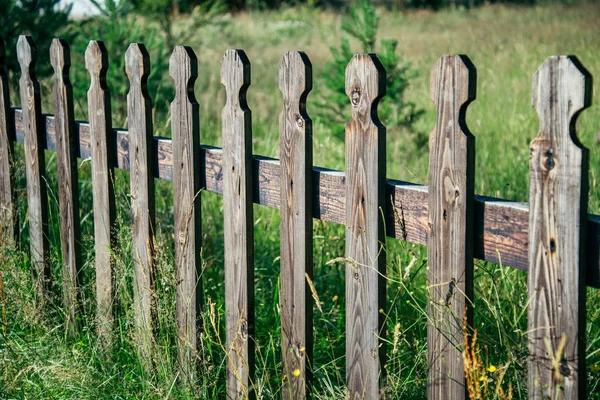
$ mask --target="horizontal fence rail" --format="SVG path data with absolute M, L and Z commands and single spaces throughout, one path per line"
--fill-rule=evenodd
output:
M 199 313 L 202 303 L 200 190 L 223 194 L 226 337 L 226 390 L 229 398 L 253 398 L 255 359 L 253 202 L 281 210 L 281 277 L 280 300 L 283 354 L 284 398 L 302 399 L 310 395 L 313 330 L 311 295 L 313 274 L 312 217 L 346 226 L 346 363 L 347 399 L 375 399 L 384 396 L 386 351 L 383 325 L 385 304 L 385 236 L 428 246 L 428 398 L 433 399 L 466 399 L 469 376 L 464 371 L 463 351 L 473 328 L 473 258 L 528 271 L 528 389 L 531 398 L 585 398 L 585 286 L 600 288 L 600 216 L 587 214 L 588 152 L 578 142 L 573 128 L 578 113 L 590 104 L 591 76 L 573 56 L 550 57 L 533 76 L 533 104 L 540 118 L 540 132 L 531 144 L 529 205 L 474 194 L 475 139 L 465 123 L 466 108 L 476 95 L 476 68 L 466 55 L 442 56 L 431 73 L 431 97 L 437 108 L 437 121 L 430 138 L 429 186 L 387 179 L 385 167 L 386 130 L 377 116 L 377 105 L 385 93 L 386 72 L 375 54 L 356 54 L 346 68 L 346 92 L 353 115 L 346 125 L 346 172 L 312 166 L 312 123 L 306 112 L 306 97 L 312 86 L 312 65 L 304 52 L 287 52 L 280 63 L 280 86 L 284 102 L 280 119 L 280 160 L 252 155 L 252 117 L 245 96 L 251 80 L 250 62 L 243 50 L 228 50 L 221 61 L 221 80 L 228 98 L 223 110 L 223 149 L 200 145 L 199 107 L 192 90 L 197 73 L 197 59 L 191 47 L 176 47 L 169 67 L 176 89 L 172 109 L 173 139 L 153 137 L 152 104 L 147 88 L 151 60 L 143 44 L 131 44 L 124 58 L 131 85 L 127 98 L 129 130 L 111 128 L 110 95 L 106 87 L 107 53 L 103 42 L 91 41 L 85 59 L 92 80 L 87 102 L 91 123 L 73 121 L 73 100 L 69 78 L 70 52 L 66 41 L 54 40 L 51 53 L 54 76 L 54 115 L 42 115 L 39 84 L 34 73 L 38 50 L 30 37 L 20 36 L 17 53 L 21 65 L 20 96 L 24 109 L 10 108 L 2 40 L 0 46 L 0 181 L 3 230 L 13 237 L 15 201 L 12 162 L 14 142 L 24 143 L 32 265 L 41 301 L 49 288 L 48 201 L 44 149 L 57 152 L 59 181 L 60 234 L 63 253 L 63 294 L 68 333 L 76 334 L 81 264 L 76 158 L 92 159 L 99 338 L 107 338 L 114 324 L 111 301 L 114 286 L 112 246 L 116 246 L 114 186 L 111 177 L 114 168 L 130 171 L 136 334 L 144 367 L 152 369 L 157 313 L 154 178 L 174 182 L 175 256 L 176 261 L 178 350 L 182 379 L 193 381 L 197 371 L 191 368 L 202 328 Z
M 474 195 L 474 237 L 473 250 L 475 258 L 524 270 L 528 270 L 528 240 L 529 208 L 527 203 L 517 202 L 481 195 Z M 387 226 L 387 236 L 422 245 L 427 245 L 428 186 L 391 179 L 386 179 L 386 197 L 394 206 L 385 210 Z M 314 166 L 313 171 L 313 180 L 315 187 L 313 195 L 313 218 L 340 224 L 345 224 L 346 201 L 345 197 L 346 181 L 344 172 Z M 279 209 L 280 163 L 278 159 L 253 155 L 253 203 Z M 600 215 L 589 214 L 588 219 L 586 246 L 586 286 L 600 288 Z M 206 191 L 223 195 L 222 148 L 201 145 L 200 175 Z M 154 136 L 154 178 L 173 181 L 173 152 L 171 139 Z M 127 130 L 115 129 L 116 140 L 115 145 L 117 154 L 115 168 L 129 171 L 129 138 Z M 83 159 L 91 157 L 89 124 L 85 122 L 76 122 L 76 130 L 79 141 L 77 156 Z M 45 115 L 45 136 L 44 149 L 56 152 L 56 137 L 53 115 Z M 13 107 L 17 143 L 24 143 L 24 132 L 22 122 L 22 110 Z

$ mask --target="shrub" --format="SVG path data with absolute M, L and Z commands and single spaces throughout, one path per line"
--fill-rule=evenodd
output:
M 386 82 L 387 94 L 382 100 L 378 108 L 378 114 L 382 122 L 388 128 L 402 127 L 412 130 L 414 122 L 422 115 L 423 111 L 416 108 L 415 104 L 405 100 L 404 95 L 410 80 L 416 77 L 416 71 L 412 70 L 410 62 L 403 61 L 397 50 L 397 41 L 393 39 L 381 39 L 379 49 L 378 56 L 386 71 Z M 323 78 L 326 89 L 325 98 L 320 102 L 316 117 L 332 128 L 332 132 L 336 137 L 344 138 L 344 125 L 349 119 L 349 100 L 345 92 L 345 70 L 348 63 L 354 55 L 348 38 L 342 38 L 340 47 L 331 47 L 333 60 L 327 63 Z M 377 34 L 379 18 L 375 9 L 369 0 L 363 0 L 351 7 L 350 13 L 342 25 L 343 32 L 359 40 L 363 52 L 372 53 L 376 51 Z

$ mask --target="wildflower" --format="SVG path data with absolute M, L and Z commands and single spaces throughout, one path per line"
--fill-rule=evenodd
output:
M 487 369 L 488 372 L 493 373 L 498 369 L 493 365 L 490 365 Z
M 300 350 L 300 352 L 305 352 L 306 348 L 305 347 L 301 347 Z
M 337 301 L 339 297 L 336 295 L 335 295 L 332 300 L 335 302 L 336 301 Z
M 299 369 L 295 369 L 293 372 L 293 374 L 296 378 L 297 377 L 300 375 L 300 371 Z
M 485 380 L 485 376 L 481 376 L 479 379 L 479 381 L 483 382 Z
M 600 364 L 595 364 L 590 367 L 590 371 L 593 373 L 599 373 L 600 371 Z

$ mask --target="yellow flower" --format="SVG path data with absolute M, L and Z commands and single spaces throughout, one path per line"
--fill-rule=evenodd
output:
M 493 373 L 498 369 L 493 365 L 490 365 L 487 369 L 488 372 Z
M 590 371 L 593 373 L 599 373 L 600 371 L 600 364 L 595 364 L 590 367 Z
M 335 295 L 332 300 L 335 302 L 336 301 L 337 301 L 339 297 L 336 295 Z
M 301 347 L 299 351 L 301 352 L 305 352 L 306 348 L 305 347 Z
M 485 380 L 485 376 L 481 376 L 479 379 L 479 381 L 484 381 Z
M 297 377 L 300 375 L 300 371 L 299 369 L 295 369 L 293 372 L 293 374 L 296 378 Z

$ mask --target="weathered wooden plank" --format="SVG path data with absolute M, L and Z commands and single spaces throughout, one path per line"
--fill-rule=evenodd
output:
M 116 212 L 113 169 L 115 164 L 115 133 L 112 128 L 110 95 L 106 80 L 108 65 L 108 53 L 103 41 L 90 41 L 85 54 L 86 67 L 90 74 L 91 82 L 88 94 L 89 139 L 91 155 L 92 171 L 92 189 L 94 205 L 94 227 L 97 311 L 97 329 L 100 343 L 107 346 L 111 335 L 114 319 L 113 307 L 114 303 L 113 274 L 115 262 L 114 253 L 117 241 Z
M 19 83 L 22 108 L 24 138 L 25 168 L 27 184 L 28 212 L 29 220 L 31 259 L 37 276 L 36 283 L 36 290 L 39 296 L 43 301 L 50 283 L 48 225 L 48 201 L 46 183 L 46 173 L 44 147 L 45 132 L 41 110 L 40 88 L 35 73 L 35 66 L 37 59 L 37 49 L 32 38 L 28 36 L 20 36 L 17 45 L 17 54 L 21 70 L 21 75 Z
M 155 253 L 155 240 L 154 235 L 155 221 L 154 180 L 152 171 L 153 149 L 153 132 L 151 102 L 147 89 L 147 79 L 150 72 L 150 61 L 148 52 L 143 44 L 132 43 L 125 54 L 126 71 L 130 81 L 130 90 L 127 96 L 128 111 L 130 184 L 132 215 L 133 255 L 135 272 L 134 279 L 134 306 L 142 356 L 145 362 L 150 366 L 154 344 L 154 324 L 156 308 L 155 273 L 154 257 Z
M 574 56 L 555 56 L 547 59 L 533 77 L 533 105 L 540 117 L 540 131 L 531 144 L 530 155 L 529 273 L 528 278 L 529 301 L 528 314 L 528 339 L 529 347 L 528 374 L 528 392 L 531 399 L 586 399 L 585 344 L 585 324 L 584 247 L 586 228 L 588 185 L 588 153 L 575 136 L 575 121 L 579 112 L 591 104 L 591 76 Z
M 465 116 L 467 105 L 475 99 L 476 85 L 476 69 L 465 55 L 442 56 L 433 69 L 431 75 L 431 97 L 437 107 L 437 122 L 430 136 L 428 238 L 428 286 L 430 298 L 428 308 L 429 319 L 428 330 L 428 399 L 461 399 L 466 397 L 465 373 L 463 363 L 464 330 L 472 325 L 473 261 L 473 220 L 475 139 L 466 126 Z
M 474 256 L 479 259 L 514 267 L 526 271 L 528 267 L 528 227 L 529 211 L 528 204 L 476 195 L 474 207 Z M 387 236 L 426 245 L 427 234 L 428 186 L 387 179 L 386 196 L 394 206 L 386 209 Z M 345 220 L 345 200 L 346 182 L 344 172 L 331 170 L 314 166 L 313 171 L 313 217 L 342 225 Z M 253 160 L 253 203 L 279 209 L 280 160 L 254 155 Z M 207 191 L 223 194 L 222 149 L 210 146 L 201 146 L 200 160 L 201 176 Z M 600 216 L 589 215 L 586 248 L 588 255 L 586 263 L 586 281 L 588 286 L 600 288 Z M 154 152 L 159 155 L 154 160 L 153 172 L 155 178 L 173 181 L 171 139 L 154 137 Z M 115 129 L 116 168 L 129 170 L 129 140 L 127 131 Z M 76 125 L 80 141 L 78 156 L 82 158 L 90 158 L 89 125 L 79 121 Z M 46 130 L 45 149 L 56 150 L 53 116 L 45 115 Z M 24 143 L 24 135 L 21 109 L 14 109 L 17 142 Z
M 175 83 L 175 98 L 171 105 L 173 148 L 174 216 L 175 257 L 177 282 L 177 293 L 176 304 L 179 339 L 179 354 L 181 370 L 183 378 L 193 383 L 195 374 L 194 362 L 201 331 L 199 312 L 201 308 L 202 293 L 201 274 L 201 240 L 202 236 L 200 192 L 201 188 L 200 163 L 200 139 L 199 106 L 195 98 L 193 89 L 198 73 L 197 57 L 190 47 L 177 46 L 170 59 L 170 74 Z
M 12 111 L 10 107 L 10 102 L 8 78 L 5 68 L 5 46 L 3 38 L 0 36 L 0 241 L 7 243 L 16 243 L 18 237 L 17 208 L 17 202 L 13 170 L 14 152 L 15 128 Z
M 313 330 L 311 293 L 307 280 L 313 278 L 312 201 L 313 196 L 312 169 L 312 122 L 306 112 L 306 99 L 312 87 L 312 66 L 307 56 L 301 52 L 287 52 L 280 61 L 279 78 L 279 86 L 283 96 L 283 108 L 280 118 L 280 164 L 281 168 L 280 183 L 280 263 L 281 267 L 280 286 L 283 374 L 287 378 L 282 389 L 282 399 L 304 399 L 307 394 L 307 383 L 312 375 L 309 363 L 312 359 Z
M 385 93 L 386 71 L 375 55 L 356 54 L 346 68 L 346 92 L 352 103 L 352 116 L 346 127 L 346 306 L 346 374 L 349 399 L 375 399 L 379 397 L 385 354 L 385 341 L 381 340 L 384 314 L 379 312 L 385 306 L 385 254 L 383 247 L 385 240 L 384 221 L 382 217 L 385 201 L 385 128 L 378 119 L 376 106 Z
M 60 237 L 63 260 L 63 299 L 67 331 L 71 338 L 75 336 L 77 329 L 78 292 L 80 284 L 81 254 L 81 242 L 79 208 L 77 159 L 76 155 L 77 139 L 75 135 L 72 85 L 69 78 L 69 71 L 71 64 L 69 44 L 63 39 L 53 39 L 50 49 L 50 60 L 54 70 L 53 102 L 55 113 L 55 130 L 57 142 L 57 160 Z
M 226 51 L 221 63 L 221 82 L 226 88 L 227 102 L 222 112 L 223 154 L 223 187 L 225 270 L 225 290 L 227 359 L 227 396 L 232 399 L 245 398 L 254 394 L 251 384 L 254 372 L 254 315 L 253 214 L 252 193 L 251 114 L 246 102 L 246 92 L 250 82 L 250 62 L 243 51 L 230 49 Z

